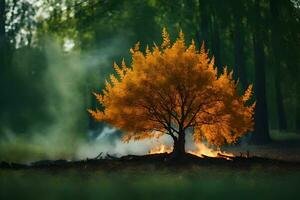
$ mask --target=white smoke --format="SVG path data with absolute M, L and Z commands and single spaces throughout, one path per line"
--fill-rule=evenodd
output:
M 118 157 L 126 155 L 143 155 L 148 154 L 151 149 L 158 145 L 163 144 L 167 146 L 172 146 L 173 144 L 171 137 L 165 135 L 159 138 L 147 139 L 136 141 L 123 142 L 120 138 L 115 138 L 111 140 L 114 134 L 117 134 L 117 129 L 114 128 L 104 127 L 103 131 L 100 132 L 97 138 L 79 146 L 76 156 L 77 159 L 91 158 L 95 157 L 101 153 L 104 156 L 108 154 Z

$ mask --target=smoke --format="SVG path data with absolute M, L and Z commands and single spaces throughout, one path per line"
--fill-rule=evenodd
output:
M 44 106 L 43 111 L 47 117 L 43 116 L 43 120 L 35 120 L 30 126 L 29 130 L 18 132 L 8 125 L 5 127 L 1 127 L 0 148 L 0 160 L 27 162 L 39 159 L 57 159 L 61 158 L 68 159 L 73 159 L 77 158 L 77 152 L 82 146 L 88 147 L 87 141 L 88 115 L 87 110 L 90 106 L 91 93 L 94 88 L 99 88 L 101 82 L 106 78 L 104 72 L 108 73 L 112 67 L 112 58 L 120 53 L 120 46 L 124 45 L 125 40 L 117 37 L 107 42 L 110 44 L 101 48 L 90 51 L 82 52 L 78 50 L 72 50 L 72 41 L 68 40 L 68 48 L 61 48 L 61 43 L 52 38 L 45 39 L 43 53 L 46 59 L 45 66 L 39 66 L 43 68 L 38 83 L 34 82 L 20 88 L 32 99 L 37 99 L 37 94 L 30 87 L 38 88 L 39 94 L 43 96 L 41 104 Z M 29 55 L 33 61 L 23 63 L 24 55 L 14 55 L 15 70 L 14 73 L 24 74 L 29 67 L 24 65 L 28 65 L 42 59 L 40 58 L 34 58 L 34 55 Z M 27 118 L 32 118 L 31 113 L 39 113 L 38 109 L 29 107 L 27 103 L 20 99 L 18 100 L 22 106 L 18 112 L 24 115 L 28 114 Z M 10 118 L 13 118 L 14 112 L 8 114 Z M 31 112 L 25 112 L 30 108 Z M 36 72 L 32 70 L 32 75 Z M 12 124 L 16 126 L 19 124 Z
M 78 144 L 79 139 L 77 130 L 83 130 L 83 125 L 78 126 L 78 122 L 84 120 L 84 96 L 81 90 L 83 81 L 86 76 L 87 71 L 82 67 L 82 63 L 80 62 L 78 53 L 74 52 L 68 54 L 62 51 L 57 42 L 49 39 L 45 42 L 47 47 L 44 50 L 47 65 L 41 74 L 39 85 L 33 87 L 39 87 L 40 94 L 45 98 L 40 98 L 45 102 L 41 103 L 46 107 L 42 110 L 47 113 L 47 122 L 43 123 L 35 123 L 30 125 L 30 130 L 22 134 L 14 132 L 10 129 L 3 130 L 5 137 L 1 139 L 0 147 L 2 159 L 26 161 L 32 159 L 53 159 L 59 157 L 72 157 L 73 152 Z M 28 95 L 33 96 L 32 100 L 39 97 L 34 97 L 35 93 L 24 86 L 24 90 L 27 90 Z M 25 102 L 19 112 L 28 109 Z M 20 59 L 23 58 L 19 55 L 13 59 Z M 18 66 L 15 68 L 20 68 L 25 66 Z M 34 111 L 29 113 L 34 113 Z
M 2 136 L 0 139 L 0 160 L 20 162 L 29 162 L 42 159 L 82 159 L 95 157 L 100 153 L 118 156 L 131 154 L 138 155 L 148 154 L 149 150 L 158 145 L 163 144 L 169 146 L 173 145 L 172 138 L 166 135 L 157 139 L 150 139 L 125 143 L 121 141 L 120 132 L 114 128 L 105 125 L 101 130 L 88 130 L 88 114 L 86 111 L 91 105 L 92 91 L 100 88 L 100 84 L 112 70 L 112 62 L 114 57 L 119 57 L 125 53 L 121 51 L 121 46 L 128 46 L 125 41 L 124 37 L 115 37 L 114 39 L 107 41 L 108 45 L 101 48 L 83 52 L 75 49 L 73 41 L 65 38 L 63 45 L 52 38 L 45 39 L 44 53 L 46 62 L 43 71 L 39 74 L 40 78 L 37 86 L 39 91 L 39 95 L 43 96 L 44 111 L 47 115 L 46 122 L 38 123 L 37 120 L 30 124 L 30 129 L 25 134 L 21 134 L 8 127 L 2 130 Z M 31 61 L 28 63 L 22 63 L 22 54 L 14 57 L 17 62 L 17 69 L 21 69 L 21 73 L 25 73 L 24 65 L 29 65 Z M 23 88 L 35 99 L 37 94 L 27 88 Z M 193 143 L 191 138 L 187 136 L 187 147 L 191 147 Z M 22 109 L 28 109 L 25 102 Z M 37 112 L 33 107 L 33 112 Z
M 118 132 L 115 128 L 111 128 L 107 126 L 97 135 L 99 135 L 96 139 L 89 142 L 81 145 L 78 149 L 77 154 L 77 159 L 81 159 L 89 157 L 89 158 L 96 157 L 100 152 L 104 156 L 107 154 L 119 157 L 123 155 L 144 155 L 148 153 L 152 148 L 161 144 L 168 146 L 172 146 L 173 144 L 171 137 L 165 135 L 159 138 L 147 139 L 136 141 L 123 142 L 120 137 L 116 138 L 114 135 L 118 134 Z
M 103 130 L 98 133 L 92 133 L 91 135 L 97 134 L 98 136 L 97 138 L 87 143 L 81 145 L 78 149 L 76 156 L 77 159 L 92 158 L 98 156 L 101 152 L 103 157 L 107 154 L 112 155 L 118 157 L 125 155 L 142 155 L 149 154 L 150 150 L 161 145 L 165 145 L 167 147 L 173 147 L 173 141 L 171 137 L 167 135 L 164 135 L 159 138 L 145 139 L 144 140 L 132 141 L 132 140 L 126 143 L 122 142 L 120 138 L 115 137 L 118 133 L 117 129 L 106 126 Z M 185 139 L 185 147 L 186 151 L 194 151 L 198 149 L 196 145 L 191 131 L 187 131 Z

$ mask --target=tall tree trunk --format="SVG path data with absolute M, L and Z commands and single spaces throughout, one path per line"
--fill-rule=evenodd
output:
M 5 21 L 6 17 L 5 6 L 5 0 L 0 0 L 0 49 L 1 53 L 0 56 L 1 60 L 0 58 L 1 69 L 3 66 L 1 65 L 3 65 L 5 46 L 6 41 L 5 36 L 6 35 L 5 30 Z
M 299 98 L 300 100 L 299 96 L 297 99 L 296 106 L 296 112 L 295 121 L 296 125 L 295 130 L 296 128 L 296 133 L 300 134 L 300 103 Z
M 286 116 L 283 103 L 283 97 L 280 82 L 280 80 L 279 75 L 280 77 L 281 59 L 282 61 L 280 54 L 279 49 L 282 49 L 281 43 L 280 32 L 281 31 L 280 27 L 279 12 L 278 7 L 279 9 L 279 1 L 270 1 L 269 5 L 272 19 L 271 20 L 271 34 L 272 52 L 273 54 L 271 58 L 272 60 L 272 65 L 274 68 L 273 72 L 275 79 L 275 88 L 276 102 L 278 121 L 278 126 L 279 130 L 286 130 L 287 128 L 287 123 Z
M 244 91 L 248 86 L 246 75 L 245 53 L 244 50 L 245 43 L 244 38 L 245 36 L 243 31 L 245 27 L 243 27 L 242 21 L 241 19 L 242 17 L 238 11 L 235 13 L 234 20 L 234 76 L 235 80 L 239 79 L 243 89 Z
M 207 48 L 208 46 L 208 37 L 209 23 L 209 19 L 207 13 L 207 2 L 204 0 L 199 0 L 199 4 L 200 20 L 200 37 L 199 46 L 200 48 L 203 41 L 205 45 Z
M 258 144 L 262 144 L 266 143 L 270 141 L 269 130 L 268 117 L 266 97 L 265 64 L 265 57 L 262 31 L 262 27 L 261 25 L 262 21 L 260 12 L 261 10 L 259 5 L 259 1 L 255 0 L 255 22 L 253 38 L 254 51 L 255 73 L 255 84 L 256 106 L 254 118 L 255 123 L 254 127 L 254 131 L 252 135 L 252 142 Z
M 179 158 L 179 159 L 184 157 L 185 153 L 185 134 L 184 132 L 180 132 L 180 133 L 177 139 L 175 140 L 174 141 L 173 150 L 172 155 L 173 153 L 174 158 Z
M 5 11 L 5 0 L 0 0 L 0 35 L 2 40 L 2 36 L 4 36 L 5 32 L 5 18 L 6 20 Z
M 212 46 L 212 52 L 215 58 L 215 63 L 221 73 L 222 70 L 221 55 L 220 39 L 219 30 L 219 24 L 218 24 L 216 15 L 215 8 L 213 8 L 213 13 L 211 21 L 211 28 L 212 32 L 211 36 Z
M 8 49 L 6 48 L 5 25 L 6 14 L 5 9 L 5 0 L 0 0 L 0 88 L 1 92 L 0 103 L 0 129 L 1 127 L 2 122 L 3 124 L 4 115 L 7 105 L 6 107 L 7 97 L 7 93 L 8 87 L 6 87 L 7 83 L 8 83 L 6 80 L 8 75 L 7 74 L 7 53 Z
M 280 83 L 280 81 L 278 75 L 276 75 L 275 79 L 275 83 L 276 101 L 277 110 L 278 120 L 278 126 L 279 130 L 287 130 L 287 123 L 286 116 L 283 103 L 283 97 L 281 88 Z

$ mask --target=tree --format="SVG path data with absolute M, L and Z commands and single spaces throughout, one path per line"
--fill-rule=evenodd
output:
M 174 157 L 182 157 L 185 153 L 185 135 L 188 130 L 192 130 L 195 141 L 199 142 L 205 139 L 209 144 L 219 146 L 228 143 L 234 143 L 240 137 L 252 130 L 253 122 L 253 110 L 255 104 L 245 105 L 252 93 L 252 86 L 250 85 L 243 96 L 239 96 L 236 89 L 238 84 L 232 79 L 232 73 L 225 68 L 218 78 L 217 69 L 214 65 L 214 58 L 210 59 L 203 45 L 198 53 L 193 42 L 186 48 L 183 32 L 179 33 L 179 37 L 172 46 L 168 34 L 164 28 L 163 33 L 163 44 L 159 47 L 155 45 L 152 51 L 147 48 L 145 54 L 139 50 L 139 42 L 132 51 L 132 66 L 128 68 L 123 60 L 121 67 L 114 63 L 118 77 L 112 74 L 110 78 L 110 82 L 106 81 L 106 87 L 102 94 L 95 93 L 96 98 L 103 105 L 103 110 L 89 110 L 90 114 L 98 121 L 103 121 L 125 131 L 123 139 L 127 141 L 131 139 L 138 140 L 145 138 L 159 137 L 165 134 L 171 136 L 174 141 L 173 152 Z
M 5 8 L 6 8 L 5 4 L 5 0 L 0 0 L 0 43 L 1 47 L 0 45 L 1 49 L 4 42 L 5 32 L 5 27 L 6 15 Z
M 253 7 L 255 15 L 254 17 L 255 21 L 253 35 L 254 62 L 255 64 L 255 92 L 257 104 L 254 119 L 255 117 L 255 130 L 252 136 L 252 142 L 254 143 L 261 144 L 266 143 L 270 141 L 269 130 L 268 115 L 266 95 L 266 84 L 265 61 L 264 42 L 263 28 L 261 22 L 263 20 L 261 14 L 261 7 L 260 2 L 256 0 Z
M 0 107 L 0 129 L 1 129 L 4 119 L 5 119 L 4 114 L 6 110 L 7 98 L 8 89 L 5 89 L 8 87 L 3 87 L 8 81 L 7 82 L 8 70 L 8 54 L 9 50 L 8 45 L 8 41 L 6 35 L 6 31 L 5 27 L 6 23 L 6 5 L 7 7 L 5 0 L 0 0 L 0 86 L 1 90 Z
M 236 80 L 239 76 L 239 78 L 242 88 L 244 89 L 247 87 L 248 83 L 247 84 L 246 63 L 245 48 L 246 44 L 245 37 L 246 39 L 245 29 L 246 29 L 244 21 L 244 14 L 246 10 L 244 3 L 245 2 L 237 1 L 236 2 L 232 2 L 231 7 L 230 13 L 232 13 L 233 23 L 232 31 L 233 37 L 233 41 L 232 41 L 234 48 L 234 72 L 235 70 L 234 77 Z
M 281 63 L 283 59 L 280 51 L 284 48 L 282 44 L 281 34 L 282 28 L 280 17 L 280 7 L 285 2 L 284 1 L 277 1 L 269 1 L 269 4 L 271 16 L 271 33 L 272 53 L 273 57 L 272 58 L 272 65 L 275 66 L 273 72 L 274 73 L 276 98 L 276 102 L 278 121 L 278 126 L 279 130 L 286 130 L 287 128 L 287 122 L 286 115 L 283 102 L 282 85 L 280 79 L 280 72 L 282 68 Z
M 5 28 L 6 16 L 6 7 L 5 0 L 0 0 L 0 71 L 1 69 L 0 77 L 3 73 L 4 75 L 4 69 L 6 64 L 5 61 L 7 56 L 6 55 L 7 49 L 6 32 Z M 2 76 L 1 78 L 3 78 Z

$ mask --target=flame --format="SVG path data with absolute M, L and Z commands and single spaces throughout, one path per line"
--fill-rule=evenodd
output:
M 156 146 L 153 148 L 149 150 L 149 154 L 153 154 L 166 153 L 171 153 L 173 149 L 173 148 L 162 144 L 158 144 L 160 145 Z
M 217 150 L 210 148 L 204 144 L 202 143 L 196 143 L 195 146 L 196 149 L 187 151 L 189 153 L 195 155 L 199 157 L 219 157 L 231 160 L 234 156 L 233 154 L 224 152 L 220 150 Z M 173 149 L 173 147 L 167 146 L 163 144 L 160 144 L 149 150 L 149 154 L 169 153 L 171 153 Z
M 233 158 L 234 156 L 234 155 L 230 153 L 222 152 L 221 150 L 217 150 L 210 148 L 204 144 L 202 143 L 196 143 L 195 146 L 196 146 L 196 150 L 191 151 L 193 150 L 188 151 L 188 153 L 201 157 L 206 157 L 204 156 L 211 157 L 222 157 L 230 160 L 232 156 Z

